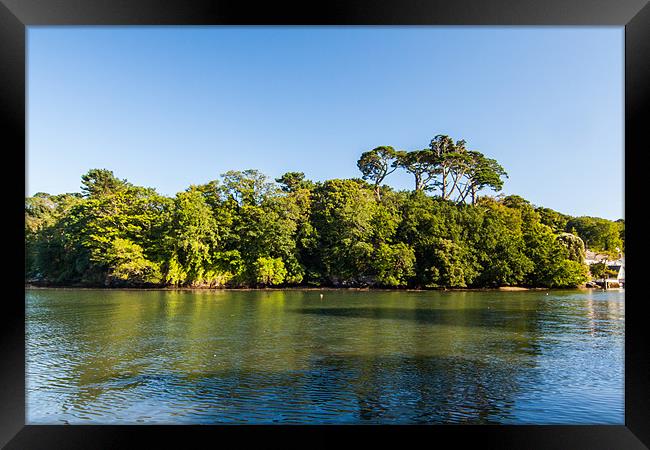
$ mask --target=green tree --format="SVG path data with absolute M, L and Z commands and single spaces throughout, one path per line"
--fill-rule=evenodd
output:
M 328 280 L 334 282 L 347 282 L 370 275 L 371 259 L 374 250 L 373 239 L 373 220 L 378 207 L 373 190 L 354 180 L 328 180 L 315 190 L 312 214 L 312 223 L 318 238 L 318 251 L 319 271 Z
M 108 266 L 109 270 L 107 280 L 107 285 L 132 285 L 155 284 L 159 283 L 162 279 L 159 265 L 145 258 L 142 247 L 126 239 L 116 238 L 106 252 L 105 259 L 109 261 Z
M 613 252 L 624 244 L 624 222 L 588 217 L 572 218 L 549 209 L 536 207 L 520 196 L 477 197 L 482 188 L 501 189 L 504 172 L 497 162 L 475 151 L 466 149 L 464 143 L 439 134 L 428 149 L 414 152 L 398 152 L 382 146 L 364 154 L 358 163 L 365 179 L 338 179 L 315 183 L 306 180 L 301 172 L 288 172 L 273 183 L 256 170 L 226 172 L 221 179 L 191 187 L 172 198 L 116 178 L 110 171 L 93 169 L 82 177 L 83 194 L 50 195 L 43 192 L 25 199 L 25 277 L 56 284 L 135 286 L 158 284 L 208 287 L 231 286 L 266 286 L 308 284 L 361 285 L 395 287 L 490 287 L 513 285 L 560 287 L 577 286 L 586 280 L 588 267 L 583 264 L 585 242 L 592 248 Z M 382 182 L 395 167 L 405 167 L 416 179 L 415 191 L 396 191 Z M 440 197 L 426 194 L 440 186 Z
M 534 269 L 529 276 L 528 283 L 534 286 L 557 287 L 574 287 L 583 283 L 587 280 L 587 265 L 569 259 L 569 251 L 559 240 L 549 227 L 540 223 L 532 226 L 527 235 L 528 240 L 527 245 L 529 256 L 534 263 Z
M 608 273 L 607 267 L 605 263 L 603 262 L 597 262 L 599 263 L 594 263 L 589 266 L 589 270 L 593 278 L 598 279 L 602 279 L 607 277 Z
M 427 270 L 430 280 L 428 286 L 437 287 L 466 287 L 472 283 L 477 273 L 471 262 L 467 255 L 468 249 L 463 245 L 456 243 L 448 239 L 440 238 L 430 247 L 433 258 L 433 263 Z
M 89 259 L 87 250 L 81 246 L 80 240 L 75 225 L 79 218 L 70 213 L 78 204 L 83 202 L 80 196 L 67 194 L 56 196 L 42 195 L 48 199 L 47 208 L 35 208 L 29 205 L 26 209 L 26 276 L 32 277 L 52 283 L 75 283 L 81 281 L 89 265 Z M 28 204 L 32 203 L 31 199 L 27 199 Z M 39 216 L 33 216 L 40 213 L 44 213 Z M 41 197 L 40 194 L 34 197 Z
M 216 284 L 220 277 L 227 277 L 228 267 L 223 267 L 217 257 L 221 247 L 220 231 L 211 209 L 207 203 L 200 189 L 190 188 L 189 190 L 177 194 L 174 203 L 171 232 L 167 237 L 169 258 L 168 262 L 167 279 L 171 284 L 208 285 Z
M 236 201 L 240 205 L 259 205 L 268 196 L 275 194 L 278 189 L 270 182 L 266 176 L 257 170 L 251 169 L 243 171 L 229 171 L 223 174 L 222 173 L 224 193 Z
M 286 270 L 285 283 L 297 284 L 302 282 L 305 274 L 302 251 L 312 244 L 312 232 L 309 220 L 312 184 L 304 181 L 301 174 L 291 173 L 278 180 L 288 183 L 282 191 L 267 182 L 266 177 L 256 171 L 247 171 L 224 174 L 224 199 L 216 208 L 219 217 L 229 217 L 228 224 L 229 231 L 225 246 L 229 254 L 238 256 L 237 266 L 241 269 L 233 278 L 233 283 L 243 285 L 257 284 L 257 262 L 259 258 L 280 258 Z
M 537 207 L 536 210 L 539 213 L 541 222 L 547 226 L 551 227 L 554 232 L 561 232 L 565 231 L 571 232 L 571 229 L 567 230 L 567 224 L 571 217 L 567 215 L 562 214 L 549 208 L 541 207 Z
M 585 245 L 581 238 L 573 234 L 569 233 L 561 233 L 556 237 L 560 243 L 565 246 L 568 252 L 568 259 L 579 263 L 584 264 L 585 258 Z
M 392 287 L 401 286 L 406 286 L 409 280 L 415 273 L 414 269 L 415 265 L 415 255 L 413 249 L 406 244 L 401 242 L 394 244 L 380 243 L 377 247 L 373 255 L 373 265 L 376 272 L 377 281 L 379 285 Z
M 453 188 L 458 188 L 458 193 L 457 202 L 463 202 L 470 196 L 472 205 L 476 203 L 478 192 L 486 188 L 489 188 L 494 191 L 500 191 L 503 186 L 503 177 L 507 178 L 507 174 L 503 168 L 496 160 L 485 157 L 482 153 L 475 151 L 467 151 L 463 158 L 461 166 L 463 169 L 461 173 L 455 172 Z M 457 182 L 459 176 L 464 178 L 465 182 Z
M 166 216 L 164 211 L 168 206 L 167 200 L 157 194 L 154 190 L 140 187 L 130 186 L 117 191 L 91 197 L 73 207 L 67 217 L 68 227 L 79 240 L 82 246 L 88 250 L 90 259 L 95 269 L 106 272 L 108 265 L 105 256 L 108 249 L 116 238 L 127 239 L 141 246 L 147 253 L 147 258 L 151 255 L 159 256 L 161 239 L 159 235 L 162 225 L 159 221 Z
M 592 250 L 606 252 L 614 256 L 618 253 L 618 249 L 623 249 L 623 242 L 621 239 L 621 231 L 618 224 L 615 222 L 600 218 L 590 217 L 576 217 L 569 220 L 566 225 L 566 231 L 574 230 L 583 241 L 587 247 Z
M 255 264 L 256 282 L 264 286 L 277 285 L 282 284 L 287 273 L 283 261 L 279 258 L 273 258 L 259 257 Z
M 301 189 L 311 189 L 314 187 L 314 183 L 310 181 L 305 179 L 305 176 L 303 172 L 287 172 L 279 178 L 274 180 L 281 185 L 281 190 L 288 193 L 297 191 Z
M 619 230 L 619 236 L 622 243 L 621 249 L 621 253 L 625 251 L 625 223 L 624 219 L 618 219 L 616 222 L 617 225 Z
M 429 146 L 433 159 L 435 169 L 432 173 L 439 174 L 441 178 L 438 184 L 441 189 L 441 196 L 443 200 L 448 199 L 451 194 L 450 181 L 451 172 L 458 169 L 460 154 L 464 152 L 465 141 L 459 141 L 455 144 L 451 137 L 444 135 L 436 135 L 430 142 Z
M 470 247 L 475 249 L 477 259 L 481 269 L 476 281 L 479 285 L 492 287 L 518 285 L 522 284 L 526 281 L 526 277 L 533 269 L 533 263 L 527 254 L 524 233 L 525 227 L 520 210 L 506 207 L 503 203 L 498 202 L 488 197 L 482 197 L 477 204 L 482 213 L 482 219 Z
M 88 197 L 93 197 L 106 195 L 115 193 L 132 185 L 126 180 L 121 180 L 115 177 L 112 171 L 105 169 L 92 169 L 82 176 L 82 183 L 81 190 L 84 195 Z
M 436 177 L 438 170 L 437 160 L 435 154 L 428 148 L 423 150 L 409 151 L 401 151 L 397 153 L 397 166 L 402 168 L 414 176 L 415 185 L 414 189 L 418 192 L 431 191 L 437 186 Z
M 393 147 L 387 146 L 381 146 L 363 153 L 357 162 L 357 166 L 363 175 L 362 179 L 372 181 L 375 194 L 379 201 L 381 198 L 380 186 L 387 176 L 397 170 L 398 166 L 398 154 Z
M 414 282 L 417 286 L 464 287 L 472 284 L 477 274 L 478 268 L 476 258 L 468 244 L 473 237 L 471 230 L 475 230 L 479 219 L 477 211 L 459 207 L 437 198 L 428 197 L 423 192 L 414 192 L 406 197 L 402 204 L 402 218 L 397 230 L 397 239 L 412 246 L 416 257 Z

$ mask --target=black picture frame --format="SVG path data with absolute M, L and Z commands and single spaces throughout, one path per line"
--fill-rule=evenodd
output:
M 625 26 L 625 203 L 630 205 L 635 192 L 643 192 L 641 156 L 648 147 L 643 117 L 648 117 L 650 93 L 650 4 L 644 0 L 486 0 L 386 0 L 322 1 L 297 3 L 224 0 L 48 0 L 0 0 L 0 115 L 3 125 L 4 155 L 14 155 L 13 162 L 7 165 L 14 177 L 1 177 L 6 192 L 17 191 L 25 172 L 26 132 L 25 87 L 26 27 L 34 25 L 236 25 L 248 24 L 305 25 L 611 25 Z M 224 437 L 237 439 L 240 447 L 252 439 L 263 439 L 264 445 L 303 446 L 340 445 L 351 433 L 369 441 L 406 445 L 415 437 L 433 445 L 451 437 L 454 446 L 469 444 L 483 448 L 541 448 L 640 449 L 650 445 L 650 349 L 647 345 L 648 329 L 642 312 L 644 297 L 635 294 L 641 277 L 641 240 L 639 236 L 641 224 L 633 207 L 626 210 L 626 279 L 626 291 L 632 290 L 631 302 L 626 302 L 625 378 L 625 426 L 394 426 L 386 427 L 300 426 L 296 427 L 224 426 L 49 426 L 25 425 L 25 332 L 24 301 L 23 267 L 19 262 L 6 269 L 7 282 L 1 315 L 0 443 L 8 448 L 127 448 L 139 441 L 152 448 L 155 442 L 165 447 L 176 445 L 182 448 L 198 446 L 196 438 L 222 446 Z M 24 248 L 19 237 L 24 231 L 23 199 L 16 193 L 4 198 L 9 210 L 16 212 L 7 222 L 16 235 L 7 258 L 24 259 Z M 300 432 L 298 438 L 287 432 Z

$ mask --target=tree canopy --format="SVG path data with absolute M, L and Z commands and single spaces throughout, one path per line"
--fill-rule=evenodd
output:
M 384 145 L 363 153 L 357 162 L 363 179 L 336 179 L 317 182 L 307 180 L 302 172 L 287 172 L 273 182 L 257 170 L 227 171 L 214 181 L 192 186 L 170 198 L 115 177 L 110 170 L 92 169 L 81 177 L 81 193 L 53 195 L 41 192 L 25 200 L 26 279 L 65 285 L 237 287 L 310 285 L 438 288 L 517 286 L 575 287 L 587 280 L 584 249 L 623 250 L 624 223 L 589 217 L 571 217 L 543 207 L 536 207 L 521 197 L 479 195 L 484 189 L 501 190 L 506 171 L 494 160 L 466 147 L 466 143 L 438 134 L 427 149 L 408 152 Z M 382 183 L 399 168 L 410 172 L 415 178 L 414 191 L 396 191 Z

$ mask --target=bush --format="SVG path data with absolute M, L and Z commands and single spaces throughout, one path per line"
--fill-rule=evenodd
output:
M 256 260 L 255 266 L 256 280 L 259 284 L 264 286 L 277 285 L 283 283 L 287 274 L 283 261 L 279 258 L 273 258 L 261 257 Z
M 105 255 L 107 260 L 111 261 L 107 278 L 107 284 L 138 284 L 160 283 L 162 278 L 159 265 L 145 258 L 141 247 L 126 239 L 116 238 L 112 243 Z

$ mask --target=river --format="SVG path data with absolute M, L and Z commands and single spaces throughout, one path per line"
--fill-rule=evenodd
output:
M 161 291 L 26 289 L 26 403 L 28 424 L 188 424 L 238 423 L 381 424 L 452 423 L 501 424 L 624 424 L 624 291 L 418 291 L 275 290 Z

